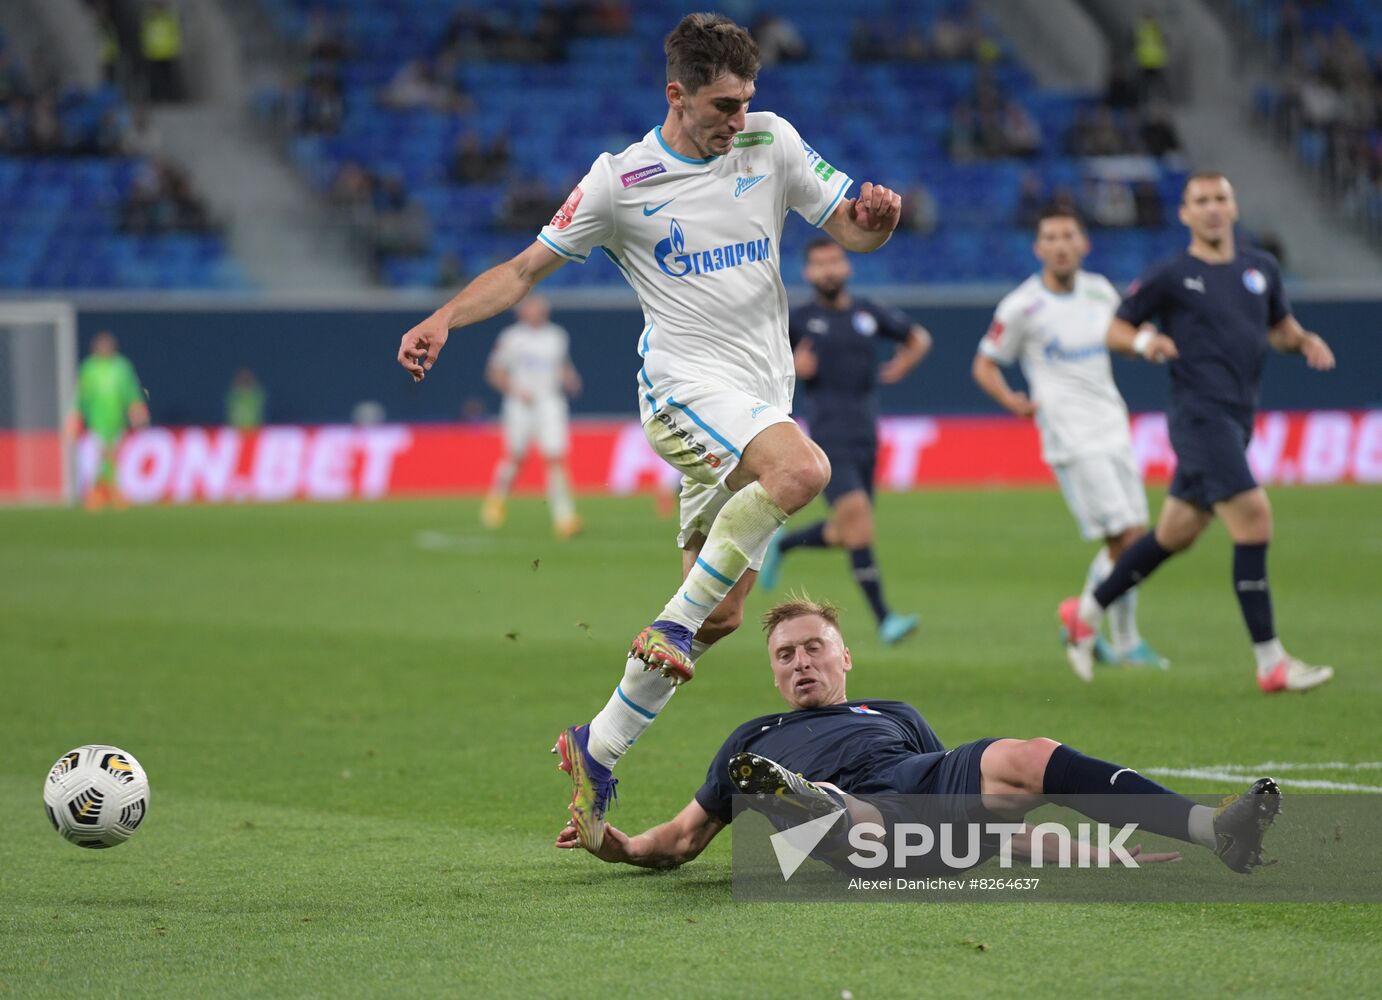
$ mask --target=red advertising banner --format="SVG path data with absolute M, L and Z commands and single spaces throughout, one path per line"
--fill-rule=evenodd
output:
M 152 428 L 129 436 L 116 459 L 120 488 L 132 503 L 159 503 L 369 499 L 381 497 L 480 493 L 486 489 L 503 444 L 496 424 L 273 427 L 250 433 L 228 428 Z M 933 486 L 1036 485 L 1053 481 L 1040 459 L 1036 430 L 1030 422 L 999 417 L 893 417 L 880 422 L 879 486 L 896 490 Z M 1260 414 L 1249 452 L 1250 463 L 1262 483 L 1382 483 L 1382 410 Z M 574 422 L 568 464 L 577 490 L 623 494 L 674 482 L 676 474 L 652 452 L 635 421 Z M 1149 482 L 1166 481 L 1175 466 L 1163 414 L 1141 414 L 1132 419 L 1133 450 Z M 18 495 L 20 468 L 12 459 L 29 451 L 39 434 L 0 432 L 0 480 L 0 498 Z M 89 482 L 99 461 L 95 441 L 85 440 L 78 449 L 78 482 Z M 541 489 L 541 462 L 530 456 L 515 485 L 520 491 Z M 42 462 L 41 478 L 52 479 L 50 463 Z M 45 453 L 53 451 L 50 434 L 42 435 Z

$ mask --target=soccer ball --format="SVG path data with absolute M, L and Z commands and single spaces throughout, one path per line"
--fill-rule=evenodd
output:
M 61 836 L 81 847 L 101 849 L 117 846 L 131 837 L 143 821 L 148 809 L 149 785 L 144 769 L 133 756 L 112 745 L 85 745 L 72 750 L 62 756 L 51 769 L 44 786 L 44 802 L 48 818 Z

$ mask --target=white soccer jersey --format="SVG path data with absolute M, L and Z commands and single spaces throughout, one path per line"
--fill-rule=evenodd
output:
M 617 264 L 641 301 L 645 326 L 637 341 L 646 383 L 683 382 L 729 386 L 789 411 L 795 379 L 788 337 L 788 302 L 780 271 L 780 238 L 789 208 L 817 227 L 828 218 L 852 181 L 807 146 L 790 123 L 770 112 L 751 112 L 729 153 L 704 159 L 687 158 L 669 149 L 659 127 L 619 154 L 602 154 L 537 238 L 566 259 L 584 262 L 597 246 Z
M 1026 280 L 999 303 L 992 323 L 980 346 L 982 354 L 1003 365 L 1019 362 L 1038 408 L 1036 418 L 1040 430 L 1044 461 L 1055 466 L 1082 456 L 1131 448 L 1127 407 L 1113 379 L 1105 337 L 1121 298 L 1110 282 L 1101 275 L 1079 271 L 1072 292 L 1058 295 L 1046 288 L 1039 273 Z
M 568 355 L 568 335 L 565 329 L 553 323 L 547 323 L 539 327 L 518 323 L 504 328 L 497 340 L 489 363 L 508 374 L 511 392 L 524 394 L 535 399 L 563 395 L 562 377 Z

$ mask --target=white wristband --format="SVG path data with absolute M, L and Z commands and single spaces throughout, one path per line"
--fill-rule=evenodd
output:
M 1136 333 L 1132 345 L 1134 352 L 1144 358 L 1148 358 L 1148 351 L 1157 335 L 1156 332 L 1148 328 L 1144 328 Z

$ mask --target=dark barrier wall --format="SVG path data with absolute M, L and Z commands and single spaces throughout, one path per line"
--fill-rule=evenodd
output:
M 346 422 L 357 402 L 380 402 L 391 421 L 447 421 L 495 414 L 498 398 L 483 381 L 486 354 L 505 321 L 494 320 L 453 334 L 441 362 L 422 385 L 414 385 L 393 359 L 402 333 L 420 318 L 420 313 L 392 311 L 90 310 L 78 314 L 82 354 L 96 330 L 114 330 L 147 388 L 154 420 L 165 425 L 222 423 L 225 392 L 236 369 L 251 368 L 268 391 L 268 420 L 283 423 Z M 1269 357 L 1261 402 L 1271 409 L 1367 408 L 1382 405 L 1382 301 L 1303 301 L 1295 303 L 1298 317 L 1329 340 L 1339 358 L 1339 370 L 1326 375 L 1309 372 L 1299 357 Z M 996 409 L 969 378 L 970 361 L 992 313 L 988 307 L 947 306 L 908 310 L 936 336 L 933 354 L 906 382 L 882 392 L 883 410 L 894 413 L 983 413 Z M 585 414 L 630 414 L 636 411 L 634 381 L 639 365 L 635 342 L 643 323 L 636 310 L 556 310 L 553 319 L 570 329 L 573 359 L 586 385 L 573 410 Z M 1163 408 L 1167 377 L 1161 368 L 1119 360 L 1114 371 L 1133 411 Z

